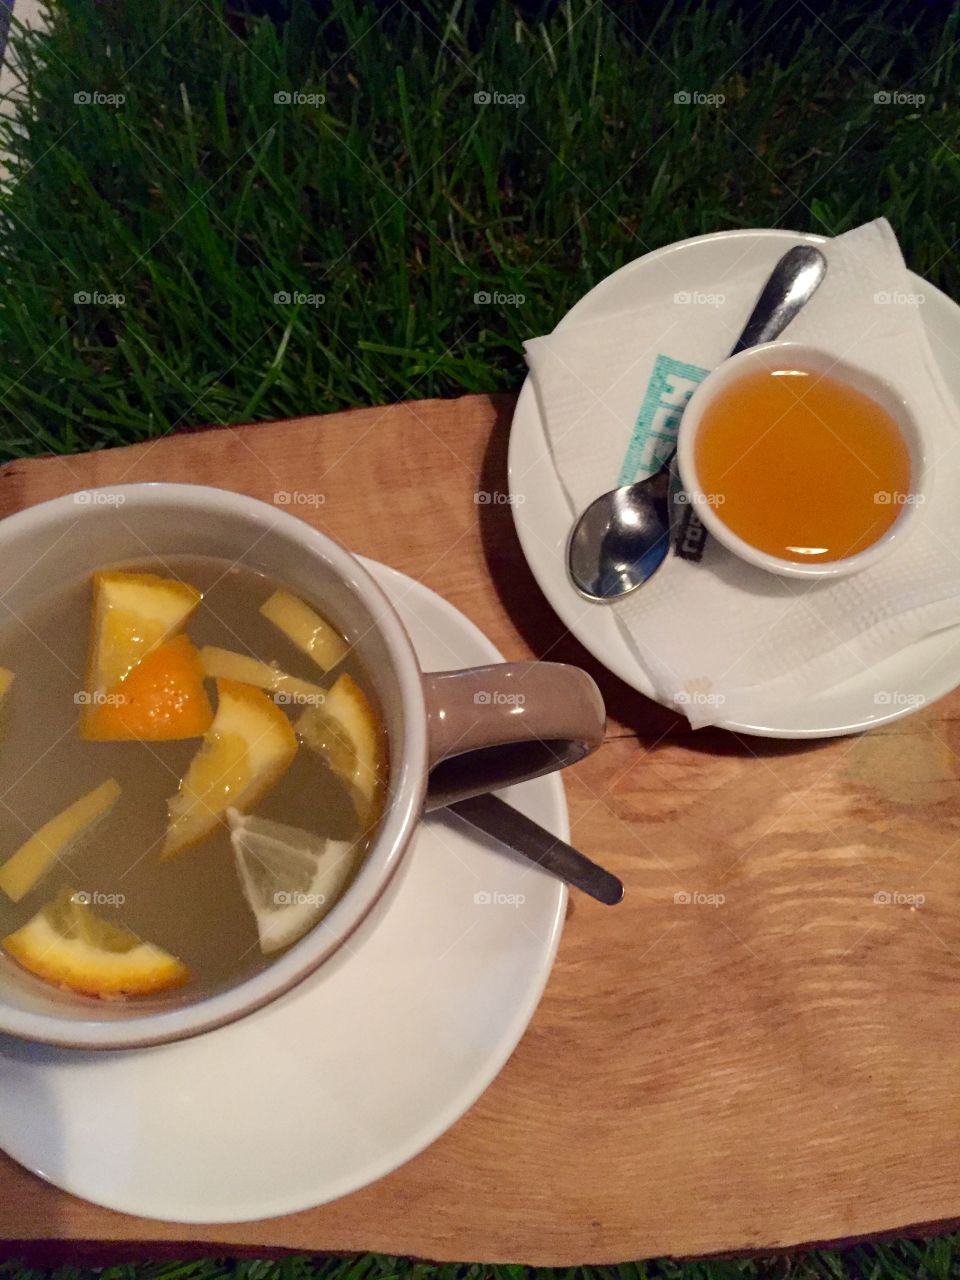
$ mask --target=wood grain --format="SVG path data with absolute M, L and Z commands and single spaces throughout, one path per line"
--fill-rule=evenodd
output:
M 604 748 L 566 775 L 574 840 L 624 878 L 627 900 L 612 912 L 580 897 L 573 902 L 555 970 L 532 1026 L 503 1072 L 471 1112 L 429 1150 L 390 1177 L 337 1203 L 293 1216 L 250 1224 L 186 1227 L 115 1215 L 58 1192 L 7 1161 L 0 1162 L 0 1232 L 9 1242 L 48 1239 L 164 1244 L 347 1251 L 374 1249 L 438 1259 L 566 1264 L 771 1248 L 866 1235 L 960 1214 L 960 825 L 956 696 L 871 736 L 810 745 L 740 740 L 717 731 L 691 732 L 598 667 L 550 612 L 522 559 L 507 504 L 475 501 L 477 492 L 505 494 L 510 398 L 468 397 L 184 435 L 155 443 L 79 457 L 15 462 L 0 471 L 0 514 L 94 484 L 156 479 L 212 483 L 270 500 L 286 491 L 323 493 L 322 506 L 286 506 L 352 546 L 421 580 L 461 608 L 509 657 L 542 656 L 584 664 L 601 683 L 611 717 Z

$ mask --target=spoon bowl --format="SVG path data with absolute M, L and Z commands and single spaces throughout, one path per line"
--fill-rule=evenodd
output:
M 618 598 L 630 592 L 655 573 L 670 550 L 669 489 L 669 470 L 662 469 L 640 484 L 622 487 L 600 496 L 586 508 L 572 530 L 567 553 L 569 572 L 580 594 L 586 598 L 601 602 Z

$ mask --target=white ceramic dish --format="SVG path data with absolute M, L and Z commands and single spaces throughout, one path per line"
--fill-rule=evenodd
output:
M 43 1179 L 114 1210 L 185 1223 L 242 1221 L 297 1211 L 345 1195 L 394 1170 L 436 1139 L 471 1106 L 499 1072 L 528 1025 L 549 975 L 562 928 L 567 891 L 559 881 L 473 835 L 453 818 L 432 816 L 421 825 L 399 874 L 388 889 L 389 908 L 364 922 L 336 956 L 294 990 L 244 1019 L 193 1039 L 150 1049 L 98 1052 L 58 1049 L 0 1037 L 0 1147 Z M 384 566 L 368 564 L 406 625 L 425 670 L 500 660 L 495 647 L 464 616 L 425 587 Z M 503 796 L 563 839 L 569 835 L 562 783 L 553 775 L 507 789 Z
M 240 982 L 205 993 L 189 985 L 165 998 L 98 1002 L 40 981 L 4 956 L 0 968 L 0 1031 L 64 1048 L 143 1048 L 217 1028 L 264 1005 L 328 961 L 379 904 L 402 863 L 422 814 L 454 800 L 553 770 L 578 759 L 603 741 L 604 707 L 596 686 L 582 669 L 545 662 L 505 663 L 424 675 L 405 629 L 390 602 L 354 555 L 303 520 L 243 494 L 207 486 L 145 483 L 82 491 L 25 509 L 0 522 L 0 551 L 10 585 L 3 595 L 3 611 L 14 619 L 38 605 L 57 583 L 82 581 L 96 565 L 141 557 L 146 550 L 158 559 L 177 554 L 215 555 L 265 574 L 305 596 L 319 595 L 350 646 L 358 651 L 376 696 L 386 733 L 390 776 L 382 815 L 352 883 L 320 923 L 262 969 Z
M 564 624 L 595 657 L 630 686 L 653 699 L 655 692 L 609 608 L 584 601 L 567 581 L 564 554 L 571 523 L 569 507 L 553 467 L 533 388 L 528 378 L 516 405 L 509 446 L 509 481 L 513 514 L 523 552 L 541 589 Z M 881 704 L 874 698 L 878 691 L 903 688 L 922 694 L 924 706 L 941 697 L 960 684 L 960 632 L 947 631 L 928 636 L 864 674 L 826 691 L 812 685 L 797 702 L 771 709 L 768 717 L 753 723 L 722 722 L 722 727 L 747 734 L 783 738 L 814 738 L 854 733 L 910 714 L 915 704 Z M 824 237 L 777 230 L 745 230 L 717 233 L 678 242 L 627 264 L 586 294 L 561 321 L 557 328 L 611 315 L 667 291 L 696 291 L 705 279 L 734 274 L 750 266 L 769 265 L 797 241 L 822 245 Z M 912 286 L 925 297 L 921 315 L 949 391 L 960 401 L 960 307 L 921 278 L 911 274 Z
M 830 353 L 804 344 L 785 341 L 762 344 L 748 349 L 728 359 L 711 372 L 695 390 L 681 418 L 676 459 L 684 491 L 708 531 L 729 550 L 746 561 L 775 574 L 806 579 L 835 578 L 856 573 L 879 561 L 908 536 L 917 516 L 918 506 L 927 497 L 928 477 L 926 454 L 920 428 L 904 399 L 890 383 Z M 895 420 L 910 451 L 910 491 L 886 497 L 897 502 L 897 518 L 884 534 L 858 554 L 831 561 L 809 562 L 792 561 L 763 552 L 738 536 L 724 520 L 722 510 L 714 502 L 715 494 L 704 494 L 696 466 L 696 442 L 705 414 L 740 378 L 752 372 L 781 369 L 786 365 L 828 376 L 873 399 Z

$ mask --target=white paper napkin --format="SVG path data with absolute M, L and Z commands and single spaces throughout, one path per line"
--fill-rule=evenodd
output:
M 892 381 L 910 405 L 926 437 L 934 487 L 905 543 L 870 570 L 833 582 L 781 578 L 748 565 L 709 538 L 699 563 L 671 554 L 652 582 L 611 608 L 660 697 L 683 710 L 694 727 L 719 721 L 759 724 L 772 708 L 787 706 L 853 677 L 933 631 L 960 623 L 960 425 L 958 411 L 935 364 L 920 316 L 923 300 L 912 288 L 894 233 L 884 218 L 833 239 L 825 246 L 828 274 L 815 296 L 782 337 L 814 344 Z M 571 519 L 603 491 L 649 474 L 672 448 L 682 408 L 702 377 L 728 354 L 768 274 L 783 251 L 782 242 L 771 244 L 769 259 L 732 278 L 705 280 L 697 293 L 666 293 L 638 308 L 570 327 L 524 344 L 554 463 L 570 505 Z

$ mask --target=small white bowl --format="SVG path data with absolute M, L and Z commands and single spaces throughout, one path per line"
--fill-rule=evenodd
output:
M 929 468 L 919 427 L 903 396 L 885 379 L 840 359 L 826 351 L 800 343 L 772 342 L 748 349 L 724 361 L 706 377 L 693 394 L 683 414 L 678 437 L 677 464 L 687 498 L 710 533 L 736 555 L 754 565 L 780 575 L 805 578 L 834 578 L 858 572 L 874 564 L 902 542 L 917 521 L 917 509 L 926 500 L 929 482 Z M 897 518 L 878 540 L 856 555 L 832 561 L 805 563 L 789 560 L 763 552 L 739 537 L 722 519 L 713 500 L 701 488 L 695 462 L 695 442 L 705 413 L 719 394 L 725 393 L 733 382 L 753 370 L 781 368 L 785 365 L 820 372 L 844 383 L 876 401 L 897 422 L 910 453 L 910 486 L 907 494 L 889 496 L 900 508 Z

